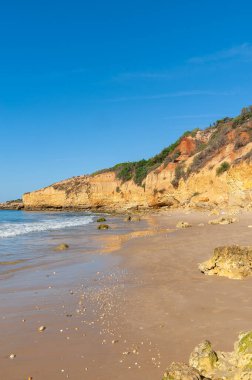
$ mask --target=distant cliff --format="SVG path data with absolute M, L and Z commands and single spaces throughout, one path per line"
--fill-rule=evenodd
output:
M 11 200 L 6 202 L 0 203 L 0 210 L 20 210 L 24 208 L 24 205 L 22 199 L 17 199 L 15 200 Z
M 69 208 L 123 211 L 127 209 L 133 209 L 169 207 L 185 207 L 212 208 L 217 206 L 226 207 L 252 207 L 252 106 L 243 109 L 241 114 L 235 118 L 226 118 L 219 120 L 212 126 L 204 130 L 197 129 L 186 133 L 176 142 L 151 159 L 119 164 L 111 168 L 102 170 L 91 175 L 74 177 L 33 192 L 27 193 L 23 195 L 24 208 L 28 209 Z

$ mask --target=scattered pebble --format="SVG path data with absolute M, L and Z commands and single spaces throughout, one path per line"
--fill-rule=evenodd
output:
M 38 329 L 39 332 L 41 332 L 45 331 L 46 327 L 44 326 L 40 326 Z

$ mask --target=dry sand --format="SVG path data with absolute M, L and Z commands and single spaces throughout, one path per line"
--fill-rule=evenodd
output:
M 170 214 L 147 216 L 148 227 L 138 224 L 139 233 L 127 233 L 127 223 L 125 223 L 125 233 L 119 236 L 102 232 L 104 248 L 102 255 L 93 254 L 94 265 L 87 275 L 85 271 L 86 258 L 79 262 L 49 265 L 32 272 L 28 269 L 1 283 L 0 300 L 1 309 L 0 324 L 0 379 L 17 380 L 26 380 L 30 377 L 35 380 L 81 379 L 96 380 L 159 380 L 170 361 L 187 361 L 189 354 L 196 344 L 207 338 L 220 350 L 230 351 L 239 331 L 252 329 L 252 277 L 242 281 L 206 276 L 199 272 L 197 264 L 209 258 L 216 246 L 230 244 L 252 245 L 251 229 L 247 227 L 252 223 L 252 214 L 239 215 L 239 222 L 230 225 L 214 226 L 206 224 L 212 217 L 202 213 L 189 213 L 173 212 Z M 189 229 L 174 229 L 180 219 L 193 225 Z M 43 332 L 37 332 L 40 326 L 47 327 Z M 8 358 L 11 353 L 17 356 L 13 359 Z

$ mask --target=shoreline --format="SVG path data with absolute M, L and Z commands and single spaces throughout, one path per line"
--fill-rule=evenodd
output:
M 224 226 L 206 224 L 211 217 L 207 213 L 191 212 L 183 210 L 165 214 L 146 215 L 142 222 L 122 222 L 120 233 L 113 231 L 95 234 L 99 248 L 98 252 L 76 255 L 70 251 L 66 253 L 67 261 L 58 262 L 18 274 L 18 283 L 11 278 L 7 281 L 14 286 L 3 286 L 0 295 L 2 307 L 0 323 L 1 337 L 6 344 L 0 347 L 0 375 L 11 380 L 27 379 L 30 375 L 35 380 L 41 380 L 46 378 L 79 380 L 80 378 L 110 380 L 114 378 L 121 380 L 144 380 L 161 379 L 165 368 L 173 361 L 187 361 L 190 353 L 195 346 L 204 339 L 210 339 L 214 346 L 229 352 L 239 331 L 251 329 L 250 320 L 252 316 L 251 295 L 252 278 L 237 281 L 224 278 L 204 276 L 198 269 L 197 264 L 211 256 L 214 246 L 226 244 L 252 245 L 251 231 L 248 227 L 251 222 L 252 214 L 243 212 L 238 223 Z M 180 220 L 189 221 L 193 227 L 185 229 L 175 229 L 176 223 Z M 37 328 L 42 325 L 46 326 L 45 332 L 38 333 Z M 12 352 L 18 356 L 12 361 L 8 357 Z

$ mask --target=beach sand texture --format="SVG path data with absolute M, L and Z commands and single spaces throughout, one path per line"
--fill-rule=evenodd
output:
M 21 380 L 31 377 L 35 380 L 53 379 L 124 380 L 146 380 L 161 379 L 165 368 L 173 361 L 187 361 L 192 350 L 201 341 L 208 339 L 220 350 L 230 351 L 239 332 L 251 330 L 252 310 L 252 277 L 241 281 L 213 276 L 206 276 L 199 271 L 197 264 L 210 258 L 215 247 L 234 244 L 252 245 L 251 224 L 252 214 L 246 213 L 239 215 L 239 221 L 229 225 L 209 225 L 210 215 L 203 213 L 174 211 L 168 214 L 148 215 L 143 222 L 135 223 L 133 232 L 132 225 L 125 222 L 124 231 L 116 234 L 116 223 L 109 235 L 104 231 L 94 234 L 98 248 L 77 256 L 69 248 L 64 254 L 64 259 L 16 272 L 1 279 L 0 300 L 1 309 L 0 324 L 0 379 Z M 175 225 L 182 220 L 188 222 L 192 227 L 178 230 Z M 37 330 L 42 326 L 47 327 L 42 331 Z M 77 242 L 81 247 L 81 237 Z M 16 355 L 12 360 L 10 354 Z

